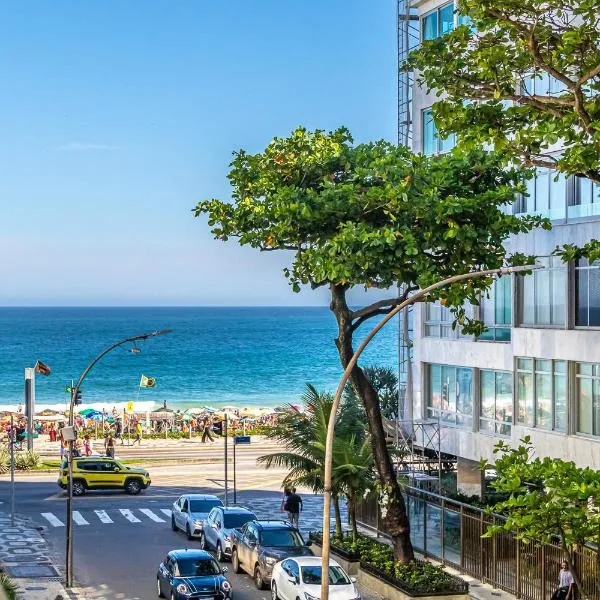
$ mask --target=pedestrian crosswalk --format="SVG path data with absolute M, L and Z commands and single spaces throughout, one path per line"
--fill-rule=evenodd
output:
M 110 525 L 124 521 L 134 524 L 146 523 L 151 522 L 163 524 L 170 520 L 171 516 L 171 510 L 166 508 L 156 509 L 141 508 L 137 509 L 119 509 L 105 510 L 99 509 L 84 511 L 73 511 L 73 521 L 76 526 L 103 525 Z M 39 514 L 49 525 L 55 528 L 61 527 L 65 527 L 66 517 L 62 515 L 58 516 L 52 512 L 43 512 Z

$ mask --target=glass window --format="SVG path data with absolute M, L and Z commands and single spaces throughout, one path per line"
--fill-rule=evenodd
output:
M 438 37 L 438 11 L 434 11 L 422 17 L 422 40 L 432 40 Z
M 577 412 L 577 432 L 596 436 L 600 436 L 600 364 L 584 363 L 577 363 L 576 368 Z
M 567 365 L 566 361 L 518 358 L 517 363 L 517 422 L 526 426 L 566 433 L 567 429 Z
M 481 401 L 480 430 L 502 435 L 510 435 L 513 417 L 513 385 L 511 372 L 481 370 L 480 375 L 480 395 Z
M 600 186 L 587 178 L 581 177 L 576 177 L 574 184 L 574 196 L 572 205 L 568 207 L 568 217 L 573 218 L 595 216 L 600 215 Z
M 426 109 L 422 111 L 422 150 L 424 155 L 431 155 L 450 151 L 455 145 L 455 135 L 453 134 L 444 139 L 439 137 L 432 113 L 432 109 Z
M 483 295 L 480 301 L 480 317 L 488 329 L 478 339 L 485 341 L 510 341 L 511 337 L 512 309 L 512 276 L 503 276 L 495 280 L 490 290 Z
M 566 217 L 567 203 L 567 181 L 564 175 L 548 169 L 540 168 L 536 168 L 534 177 L 526 182 L 527 193 L 517 205 L 517 213 L 522 213 L 535 214 L 547 217 L 553 220 L 563 219 Z
M 448 33 L 454 29 L 454 2 L 445 5 L 423 16 L 421 23 L 422 40 L 432 40 L 445 34 Z
M 566 264 L 558 257 L 538 257 L 537 261 L 545 268 L 536 270 L 530 275 L 519 278 L 520 302 L 522 309 L 521 324 L 530 325 L 545 325 L 564 326 L 566 317 L 566 295 L 567 273 Z
M 580 259 L 577 264 L 575 270 L 576 303 L 575 322 L 576 326 L 591 327 L 596 327 L 600 326 L 600 261 L 596 261 L 590 265 L 587 259 Z
M 442 306 L 439 301 L 425 304 L 425 310 L 424 333 L 426 337 L 435 337 L 453 339 L 461 338 L 470 340 L 470 336 L 466 336 L 462 334 L 461 328 L 457 323 L 453 330 L 453 326 L 455 319 L 449 308 Z
M 450 424 L 468 428 L 472 428 L 473 400 L 473 380 L 472 369 L 445 365 L 431 364 L 429 368 L 429 382 L 427 404 L 427 417 L 437 419 L 446 424 Z

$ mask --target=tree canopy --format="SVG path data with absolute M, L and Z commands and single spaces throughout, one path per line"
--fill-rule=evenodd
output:
M 520 159 L 524 165 L 546 167 L 600 181 L 600 0 L 458 0 L 458 11 L 471 21 L 436 39 L 424 41 L 412 54 L 406 68 L 417 69 L 418 83 L 444 97 L 434 105 L 434 117 L 441 135 L 458 132 L 458 145 L 466 149 L 488 144 L 497 150 Z M 563 151 L 556 153 L 558 143 Z
M 514 532 L 518 538 L 526 542 L 532 539 L 549 542 L 559 539 L 567 557 L 582 597 L 587 597 L 585 584 L 579 575 L 577 562 L 574 557 L 575 546 L 587 543 L 600 544 L 600 472 L 590 468 L 577 467 L 574 462 L 551 458 L 534 458 L 534 450 L 529 437 L 525 437 L 517 448 L 512 448 L 502 441 L 498 443 L 494 451 L 496 455 L 495 464 L 490 464 L 483 460 L 481 469 L 495 469 L 498 478 L 491 484 L 496 491 L 509 495 L 508 499 L 495 505 L 493 510 L 507 517 L 505 522 L 490 527 L 487 536 L 506 531 Z M 600 582 L 596 577 L 595 586 L 600 592 Z M 598 559 L 600 564 L 600 546 L 597 546 Z

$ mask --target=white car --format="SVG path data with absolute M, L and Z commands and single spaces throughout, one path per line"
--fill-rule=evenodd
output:
M 310 557 L 298 557 L 286 559 L 276 564 L 273 569 L 271 584 L 271 592 L 272 600 L 321 600 L 321 557 Z M 330 559 L 329 566 L 329 598 L 337 600 L 360 600 L 361 596 L 355 585 L 356 578 L 350 578 L 341 566 L 334 560 Z
M 201 536 L 203 531 L 204 521 L 212 509 L 217 506 L 224 506 L 218 496 L 201 494 L 186 494 L 177 499 L 173 504 L 172 509 L 171 526 L 174 531 L 180 530 L 186 533 L 188 540 Z

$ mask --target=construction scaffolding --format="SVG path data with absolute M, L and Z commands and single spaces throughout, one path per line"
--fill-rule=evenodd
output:
M 416 48 L 420 42 L 419 27 L 419 17 L 416 9 L 411 7 L 411 0 L 397 0 L 397 43 L 398 65 L 398 144 L 411 148 L 412 144 L 412 89 L 414 82 L 414 73 L 402 67 L 408 58 L 410 51 Z

